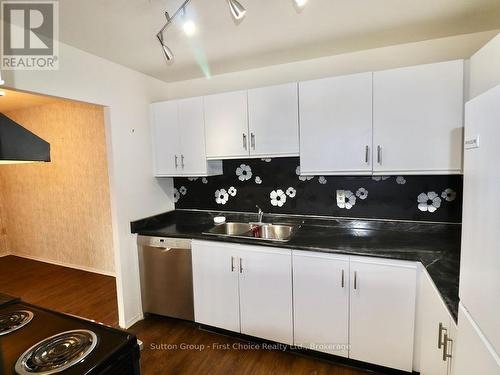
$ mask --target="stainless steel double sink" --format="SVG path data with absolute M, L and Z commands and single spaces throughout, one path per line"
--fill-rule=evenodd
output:
M 285 242 L 289 241 L 300 226 L 299 225 L 281 224 L 257 223 L 228 222 L 221 224 L 215 226 L 203 234 L 218 236 L 244 238 L 268 241 L 276 241 Z

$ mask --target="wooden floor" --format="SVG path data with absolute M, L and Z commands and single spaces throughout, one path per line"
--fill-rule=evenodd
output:
M 245 347 L 248 343 L 234 338 L 200 330 L 196 324 L 172 319 L 156 317 L 149 317 L 130 328 L 144 344 L 141 356 L 142 373 L 146 375 L 167 374 L 239 374 L 350 375 L 374 374 L 367 372 L 299 355 L 276 350 L 256 349 Z M 109 325 L 117 326 L 118 320 L 115 282 L 114 278 L 11 256 L 0 258 L 0 292 L 22 297 L 25 301 L 59 311 L 97 320 Z

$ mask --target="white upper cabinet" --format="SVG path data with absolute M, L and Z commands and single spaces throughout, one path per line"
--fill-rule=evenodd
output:
M 291 83 L 282 85 L 254 89 L 248 90 L 248 105 L 250 148 L 250 155 L 255 156 L 295 156 L 299 155 L 298 101 L 297 83 Z
M 205 146 L 205 133 L 203 99 L 199 98 L 186 99 L 155 103 L 151 105 L 153 151 L 154 155 L 154 172 L 156 177 L 189 176 L 202 176 L 222 174 L 222 163 L 218 161 L 207 161 Z
M 464 99 L 464 60 L 454 61 L 409 67 L 378 72 L 374 72 L 373 81 L 373 148 L 373 172 L 380 174 L 450 174 L 462 172 L 463 107 Z
M 350 266 L 350 281 L 351 285 L 350 304 L 350 358 L 401 370 L 411 372 L 413 363 L 413 353 L 416 289 L 416 264 L 408 262 L 351 257 Z
M 347 256 L 301 251 L 293 251 L 293 285 L 294 307 L 294 345 L 339 356 L 348 357 L 349 327 L 349 257 Z
M 249 156 L 248 114 L 247 103 L 247 90 L 213 95 L 204 97 L 205 121 L 206 145 L 207 157 L 211 159 L 221 159 L 245 157 Z
M 151 123 L 153 146 L 154 168 L 154 173 L 156 176 L 167 175 L 175 175 L 181 173 L 179 155 L 181 154 L 180 149 L 180 137 L 178 121 L 178 106 L 176 100 L 167 102 L 155 103 L 151 105 Z
M 372 73 L 366 73 L 308 81 L 299 83 L 300 143 L 300 157 L 301 173 L 307 175 L 339 175 L 344 174 L 355 175 L 372 174 Z

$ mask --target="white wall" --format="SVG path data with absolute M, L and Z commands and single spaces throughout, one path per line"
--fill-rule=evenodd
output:
M 313 79 L 346 74 L 387 69 L 435 62 L 459 59 L 467 59 L 488 41 L 496 35 L 499 31 L 486 31 L 488 32 L 475 33 L 380 48 L 296 62 L 225 74 L 215 76 L 210 79 L 196 79 L 169 83 L 168 98 L 170 99 L 202 95 L 221 92 L 298 81 Z
M 470 58 L 470 98 L 471 99 L 492 88 L 500 84 L 500 34 L 499 34 Z
M 134 237 L 130 232 L 130 221 L 173 209 L 172 194 L 172 182 L 169 178 L 159 181 L 153 177 L 149 121 L 149 104 L 166 96 L 167 84 L 64 44 L 60 44 L 60 71 L 2 71 L 7 87 L 108 106 L 106 113 L 106 134 L 108 149 L 111 200 L 113 223 L 113 244 L 115 251 L 119 313 L 119 322 L 122 327 L 128 327 L 142 317 L 139 281 L 137 250 Z

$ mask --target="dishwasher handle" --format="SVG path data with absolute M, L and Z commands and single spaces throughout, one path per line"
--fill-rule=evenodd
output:
M 148 236 L 138 236 L 138 246 L 157 248 L 165 252 L 169 251 L 172 249 L 182 249 L 191 250 L 191 239 L 173 238 L 158 237 Z

